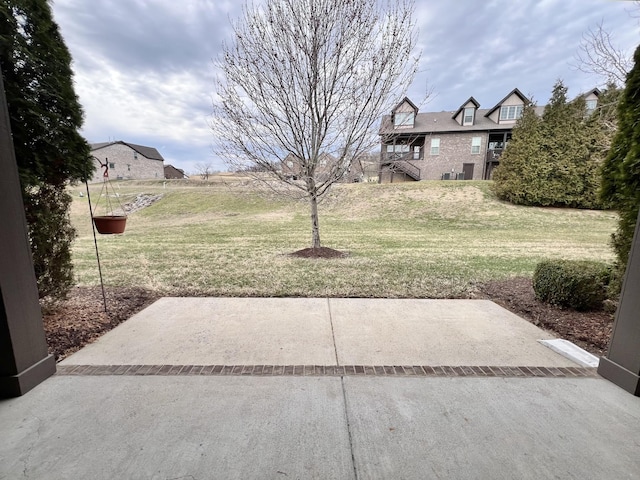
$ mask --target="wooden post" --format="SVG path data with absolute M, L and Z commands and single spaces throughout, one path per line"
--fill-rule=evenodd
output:
M 640 215 L 639 213 L 632 244 L 618 308 L 616 314 L 613 332 L 607 356 L 601 358 L 598 370 L 600 375 L 636 396 L 640 396 Z
M 0 75 L 0 172 L 0 213 L 2 220 L 0 231 L 0 338 L 0 398 L 13 397 L 22 395 L 56 372 L 55 356 L 49 354 L 44 332 L 36 280 L 27 233 L 27 228 L 15 154 L 12 141 L 8 111 L 2 75 Z

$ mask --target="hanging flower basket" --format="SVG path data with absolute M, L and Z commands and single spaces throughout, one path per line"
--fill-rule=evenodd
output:
M 110 181 L 108 172 L 109 168 L 108 158 L 103 164 L 97 157 L 92 157 L 98 161 L 104 170 L 103 175 L 103 182 L 99 197 L 95 205 L 91 210 L 92 219 L 96 230 L 101 234 L 122 234 L 125 229 L 127 217 L 125 211 L 120 202 L 118 193 L 116 193 Z M 104 195 L 106 205 L 105 206 L 106 211 L 105 215 L 95 215 L 99 204 Z M 111 198 L 115 198 L 119 206 L 119 210 L 115 209 L 111 202 Z M 89 196 L 88 183 L 87 185 L 87 192 Z
M 101 234 L 120 234 L 124 232 L 126 224 L 127 216 L 113 215 L 108 215 L 104 216 L 93 216 L 93 221 L 97 230 Z

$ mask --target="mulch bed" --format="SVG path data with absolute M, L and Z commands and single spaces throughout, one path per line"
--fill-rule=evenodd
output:
M 295 257 L 306 258 L 321 258 L 325 259 L 336 258 L 342 258 L 348 256 L 348 254 L 337 250 L 326 247 L 322 247 L 318 248 L 307 248 L 291 253 L 290 255 Z
M 73 353 L 115 327 L 152 303 L 158 298 L 157 294 L 141 288 L 126 288 L 110 287 L 106 289 L 107 305 L 107 311 L 105 313 L 101 287 L 75 287 L 70 293 L 67 299 L 54 307 L 45 308 L 43 312 L 43 322 L 50 353 L 53 353 L 58 361 Z
M 107 303 L 108 313 L 105 313 L 100 287 L 76 287 L 71 291 L 67 300 L 61 303 L 55 308 L 46 309 L 43 316 L 45 330 L 50 352 L 60 360 L 73 353 L 113 328 L 155 301 L 160 296 L 156 293 L 139 288 L 129 288 L 107 287 Z M 612 332 L 613 314 L 604 311 L 590 312 L 578 312 L 552 306 L 536 300 L 530 278 L 516 278 L 505 281 L 490 282 L 478 286 L 477 298 L 489 299 L 540 327 L 548 330 L 560 337 L 568 340 L 596 355 L 604 355 Z M 305 258 L 336 258 L 345 254 L 328 248 L 307 249 L 291 254 Z
M 593 354 L 598 356 L 606 354 L 613 326 L 614 314 L 604 311 L 578 312 L 574 310 L 560 308 L 536 300 L 535 295 L 530 278 L 515 278 L 504 281 L 498 281 L 486 283 L 479 286 L 480 297 L 489 299 L 540 327 L 549 330 L 559 337 L 570 341 Z

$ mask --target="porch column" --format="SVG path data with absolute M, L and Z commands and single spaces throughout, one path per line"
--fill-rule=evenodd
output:
M 639 214 L 635 231 L 618 308 L 616 314 L 613 332 L 607 356 L 601 358 L 598 370 L 599 374 L 635 396 L 640 396 L 640 216 Z
M 9 118 L 2 75 L 0 76 L 0 213 L 2 220 L 0 233 L 0 398 L 13 397 L 22 395 L 56 372 L 55 356 L 49 355 L 44 331 L 36 281 L 27 233 L 26 220 L 19 181 L 18 172 L 10 130 Z

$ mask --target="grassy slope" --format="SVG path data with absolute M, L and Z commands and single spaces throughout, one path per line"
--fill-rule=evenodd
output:
M 173 182 L 164 190 L 161 183 L 117 183 L 124 200 L 134 193 L 165 193 L 165 197 L 154 205 L 131 215 L 124 236 L 98 236 L 105 283 L 112 285 L 138 285 L 170 294 L 195 294 L 247 296 L 345 296 L 368 297 L 464 297 L 471 293 L 475 282 L 531 274 L 537 262 L 544 258 L 613 260 L 607 240 L 615 228 L 615 213 L 606 212 L 518 207 L 496 201 L 489 192 L 487 182 L 427 182 L 387 185 L 365 184 L 339 185 L 319 208 L 323 245 L 348 252 L 348 258 L 327 260 L 297 259 L 286 254 L 309 245 L 310 229 L 306 204 L 273 197 L 242 185 L 179 186 Z M 76 187 L 71 219 L 80 233 L 74 247 L 74 262 L 79 285 L 93 285 L 99 282 L 86 198 L 78 198 Z

